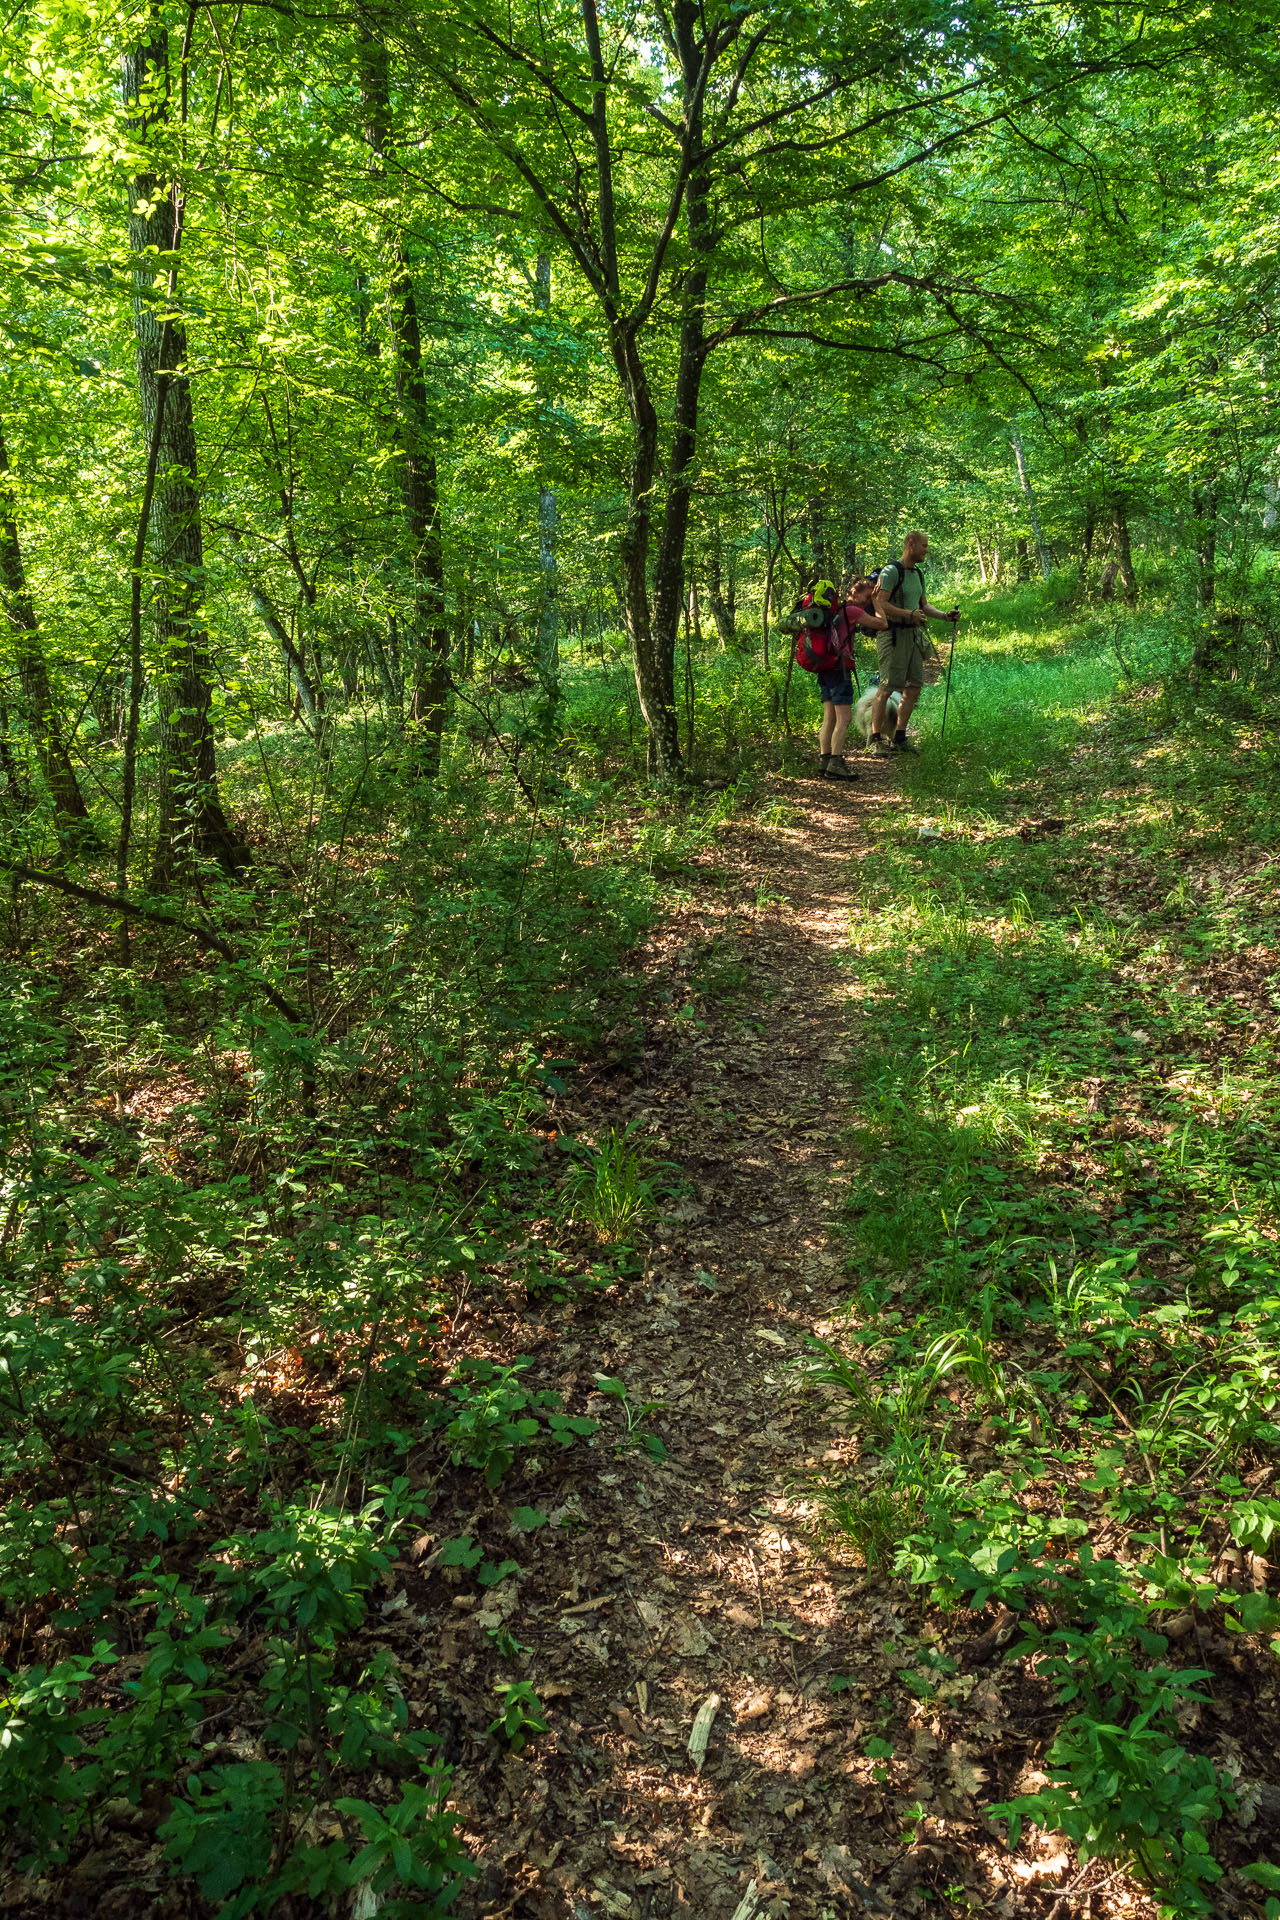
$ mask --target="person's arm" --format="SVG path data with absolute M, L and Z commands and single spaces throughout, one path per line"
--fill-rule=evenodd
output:
M 876 632 L 885 630 L 889 623 L 885 614 L 881 610 L 870 611 L 855 602 L 853 624 L 856 629 L 868 632 Z
M 940 610 L 922 599 L 920 610 L 928 618 L 952 620 L 958 619 L 958 613 L 951 610 Z

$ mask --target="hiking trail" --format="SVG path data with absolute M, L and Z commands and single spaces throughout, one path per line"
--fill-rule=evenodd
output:
M 845 1189 L 842 1140 L 861 1046 L 836 956 L 847 930 L 866 811 L 893 801 L 894 769 L 862 759 L 860 785 L 777 779 L 773 790 L 807 818 L 791 827 L 734 827 L 705 865 L 705 885 L 654 930 L 641 958 L 649 982 L 643 1047 L 586 1069 L 561 1103 L 563 1127 L 598 1139 L 634 1123 L 693 1185 L 656 1232 L 644 1281 L 526 1313 L 518 1326 L 485 1328 L 491 1352 L 506 1339 L 536 1362 L 527 1379 L 602 1421 L 593 1449 L 511 1473 L 497 1497 L 463 1519 L 485 1533 L 524 1499 L 558 1519 L 515 1547 L 523 1577 L 505 1582 L 506 1610 L 458 1585 L 448 1624 L 420 1676 L 436 1699 L 468 1841 L 483 1867 L 458 1910 L 488 1916 L 791 1916 L 922 1910 L 915 1883 L 937 1870 L 936 1849 L 908 1849 L 899 1791 L 864 1747 L 884 1721 L 903 1623 L 888 1587 L 814 1544 L 813 1475 L 854 1455 L 849 1425 L 793 1368 L 808 1335 L 838 1325 L 856 1284 L 834 1229 Z M 513 1755 L 454 1718 L 471 1692 L 487 1705 L 479 1675 L 496 1624 L 528 1651 L 502 1677 L 528 1680 L 548 1710 L 549 1730 Z M 681 1017 L 681 971 L 718 936 L 746 969 L 740 992 L 699 1026 Z M 662 1403 L 651 1425 L 668 1450 L 662 1461 L 625 1442 L 619 1401 L 592 1390 L 600 1373 L 622 1379 L 632 1409 Z M 694 1719 L 717 1696 L 701 1773 L 687 1751 Z M 982 1889 L 1001 1913 L 999 1878 Z

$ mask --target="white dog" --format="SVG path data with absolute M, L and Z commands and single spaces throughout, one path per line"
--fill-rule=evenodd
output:
M 879 690 L 878 684 L 870 686 L 857 702 L 854 708 L 852 722 L 853 729 L 860 735 L 863 748 L 869 746 L 872 732 L 872 712 Z M 891 728 L 896 727 L 900 701 L 900 694 L 894 690 L 889 697 L 886 719 Z

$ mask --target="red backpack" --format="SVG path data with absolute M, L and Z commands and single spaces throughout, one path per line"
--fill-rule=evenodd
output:
M 821 616 L 822 625 L 803 626 L 796 636 L 794 661 L 804 670 L 814 672 L 837 671 L 852 664 L 855 631 L 865 617 L 863 610 L 850 598 L 829 615 L 813 605 L 811 595 L 806 595 L 797 609 L 797 617 L 802 618 L 807 614 Z
M 842 618 L 845 609 L 836 607 L 836 588 L 834 582 L 822 578 L 797 604 L 792 617 L 798 625 L 794 656 L 797 664 L 807 672 L 837 671 L 844 663 L 847 625 Z

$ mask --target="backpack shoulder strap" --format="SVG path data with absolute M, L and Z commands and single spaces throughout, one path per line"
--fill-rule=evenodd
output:
M 921 581 L 922 598 L 923 596 L 923 574 L 919 561 L 908 564 L 900 559 L 889 563 L 881 572 L 880 580 L 891 565 L 897 576 L 894 586 L 889 590 L 891 606 L 904 604 L 894 598 L 904 587 L 906 577 L 911 574 L 919 574 Z

